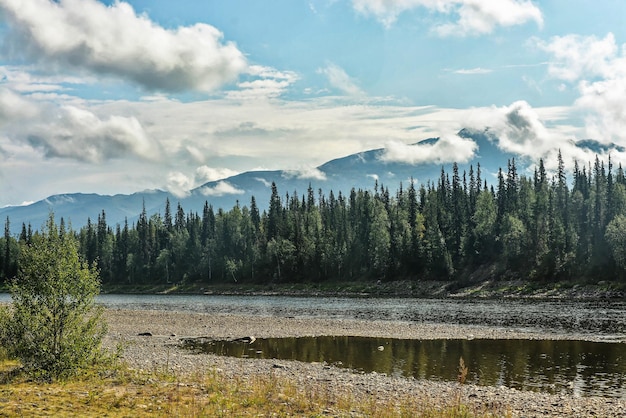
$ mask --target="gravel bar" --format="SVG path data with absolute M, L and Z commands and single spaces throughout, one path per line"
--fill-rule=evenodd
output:
M 287 376 L 305 386 L 313 384 L 323 385 L 330 391 L 349 389 L 354 394 L 372 394 L 382 403 L 409 396 L 427 400 L 434 405 L 446 405 L 460 394 L 462 401 L 478 412 L 487 408 L 503 415 L 526 417 L 566 416 L 579 417 L 626 417 L 626 400 L 597 397 L 578 397 L 521 391 L 504 387 L 494 387 L 425 380 L 373 373 L 363 374 L 319 363 L 306 363 L 295 361 L 233 358 L 206 354 L 195 354 L 179 347 L 181 340 L 188 337 L 205 337 L 217 339 L 229 339 L 252 335 L 258 338 L 315 336 L 330 335 L 422 339 L 463 338 L 510 339 L 584 339 L 584 336 L 517 331 L 503 328 L 441 324 L 423 324 L 357 320 L 236 315 L 221 315 L 154 310 L 123 310 L 109 309 L 104 312 L 109 327 L 104 346 L 113 348 L 120 344 L 123 348 L 123 359 L 132 367 L 148 371 L 165 369 L 181 375 L 206 370 L 216 370 L 227 376 L 280 375 Z M 151 336 L 139 336 L 147 332 Z

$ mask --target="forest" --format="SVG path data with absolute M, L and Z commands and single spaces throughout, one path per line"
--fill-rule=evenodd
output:
M 206 203 L 201 213 L 186 211 L 179 204 L 174 210 L 168 199 L 164 213 L 147 214 L 145 208 L 135 223 L 109 226 L 104 211 L 76 232 L 59 220 L 62 232 L 76 234 L 84 261 L 97 264 L 103 284 L 236 283 L 262 284 L 334 281 L 453 280 L 461 283 L 476 280 L 512 278 L 543 282 L 572 281 L 595 283 L 605 280 L 622 281 L 626 279 L 626 180 L 621 164 L 615 171 L 610 159 L 607 165 L 596 157 L 595 161 L 581 167 L 576 162 L 569 180 L 559 153 L 557 170 L 548 173 L 542 160 L 537 164 L 532 177 L 518 174 L 515 161 L 509 159 L 506 170 L 500 169 L 492 185 L 483 176 L 479 165 L 461 173 L 455 163 L 450 174 L 442 168 L 439 179 L 418 186 L 412 181 L 391 193 L 385 185 L 375 183 L 372 190 L 351 190 L 348 195 L 309 188 L 301 195 L 296 191 L 282 195 L 273 183 L 268 209 L 260 211 L 253 196 L 248 206 L 238 204 L 229 210 L 217 209 Z M 14 276 L 18 270 L 20 247 L 29 243 L 38 231 L 25 224 L 19 236 L 11 236 L 7 218 L 4 236 L 0 238 L 0 283 Z

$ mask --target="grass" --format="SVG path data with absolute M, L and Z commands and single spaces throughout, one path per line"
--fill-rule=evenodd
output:
M 40 416 L 175 417 L 301 416 L 310 417 L 333 416 L 394 417 L 466 417 L 503 416 L 502 410 L 476 409 L 461 402 L 461 384 L 458 395 L 434 404 L 434 399 L 405 396 L 398 396 L 391 400 L 381 400 L 375 394 L 355 395 L 347 387 L 336 392 L 322 382 L 314 381 L 304 384 L 297 383 L 295 379 L 274 374 L 248 376 L 228 377 L 216 370 L 182 376 L 167 372 L 154 371 L 150 372 L 134 370 L 123 364 L 111 365 L 92 369 L 72 380 L 45 384 L 32 381 L 19 372 L 19 364 L 5 359 L 0 362 L 0 416 Z

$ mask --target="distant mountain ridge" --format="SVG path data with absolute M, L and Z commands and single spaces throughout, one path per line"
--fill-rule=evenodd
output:
M 375 181 L 394 191 L 403 183 L 406 187 L 412 178 L 418 185 L 439 179 L 442 167 L 449 172 L 453 163 L 430 162 L 414 164 L 384 161 L 382 157 L 386 150 L 381 148 L 361 152 L 332 160 L 317 167 L 317 175 L 310 177 L 287 170 L 250 171 L 219 180 L 206 183 L 190 191 L 189 195 L 181 198 L 163 190 L 151 190 L 126 195 L 120 194 L 111 196 L 107 195 L 76 193 L 55 195 L 26 206 L 11 206 L 0 209 L 0 220 L 9 217 L 11 233 L 20 233 L 23 224 L 39 229 L 53 210 L 57 220 L 62 218 L 76 230 L 86 225 L 89 218 L 95 222 L 104 209 L 108 225 L 123 224 L 126 219 L 131 225 L 138 217 L 144 206 L 149 216 L 155 213 L 164 214 L 166 198 L 170 200 L 173 210 L 180 204 L 186 212 L 201 212 L 206 201 L 216 209 L 221 208 L 228 210 L 236 204 L 249 205 L 253 195 L 260 210 L 267 208 L 271 191 L 271 182 L 276 183 L 279 193 L 283 196 L 297 192 L 301 197 L 310 186 L 316 191 L 321 188 L 327 195 L 332 189 L 336 196 L 340 192 L 347 195 L 352 188 L 373 189 Z M 458 164 L 461 173 L 480 163 L 483 178 L 491 183 L 499 168 L 506 165 L 507 160 L 515 158 L 518 163 L 518 173 L 532 162 L 521 159 L 518 155 L 501 150 L 497 145 L 498 140 L 488 131 L 473 131 L 464 128 L 457 135 L 462 138 L 472 140 L 478 145 L 474 157 L 466 163 Z M 598 152 L 617 148 L 590 139 L 575 143 L 579 147 Z M 440 138 L 428 138 L 412 145 L 435 145 Z

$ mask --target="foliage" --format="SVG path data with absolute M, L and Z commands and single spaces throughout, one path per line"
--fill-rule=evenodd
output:
M 607 226 L 605 236 L 612 253 L 617 266 L 622 270 L 626 268 L 626 216 L 622 215 L 617 215 Z
M 10 286 L 12 304 L 4 309 L 0 318 L 0 345 L 4 346 L 11 356 L 19 359 L 27 372 L 36 377 L 48 380 L 69 377 L 99 358 L 101 354 L 100 344 L 106 328 L 101 319 L 101 308 L 94 306 L 94 298 L 99 292 L 100 283 L 95 265 L 88 265 L 79 258 L 78 243 L 73 234 L 57 227 L 52 213 L 45 228 L 31 237 L 30 242 L 21 245 L 18 276 Z
M 412 180 L 407 188 L 401 184 L 394 195 L 383 185 L 375 184 L 373 190 L 350 190 L 348 194 L 316 191 L 310 186 L 301 197 L 297 191 L 281 196 L 274 183 L 267 211 L 260 211 L 253 197 L 249 205 L 216 210 L 206 202 L 201 214 L 186 211 L 178 204 L 173 214 L 168 199 L 164 214 L 147 214 L 144 209 L 135 224 L 108 226 L 104 212 L 77 233 L 80 254 L 89 263 L 98 262 L 103 283 L 110 285 L 139 285 L 243 283 L 266 284 L 334 281 L 453 280 L 461 283 L 476 271 L 489 271 L 492 279 L 511 277 L 548 283 L 571 279 L 592 283 L 609 279 L 626 280 L 626 262 L 622 259 L 624 252 L 622 217 L 626 216 L 626 180 L 621 166 L 615 170 L 609 160 L 608 167 L 598 159 L 586 166 L 575 165 L 569 182 L 560 155 L 554 173 L 549 173 L 540 159 L 532 176 L 519 175 L 514 159 L 507 162 L 507 169 L 498 173 L 497 181 L 492 187 L 485 182 L 479 165 L 461 173 L 455 163 L 450 174 L 442 168 L 440 179 L 418 186 Z M 0 238 L 0 280 L 16 268 L 17 244 L 31 241 L 30 227 L 24 226 L 18 239 L 8 236 Z

